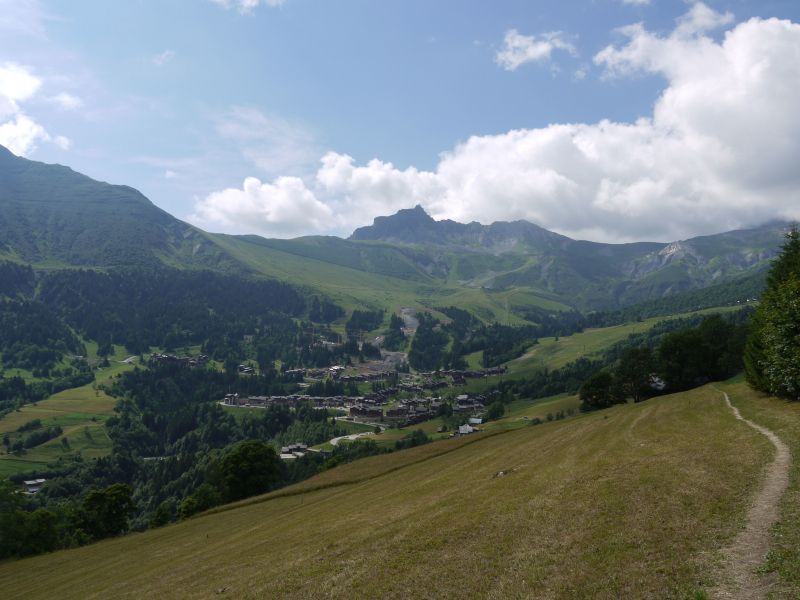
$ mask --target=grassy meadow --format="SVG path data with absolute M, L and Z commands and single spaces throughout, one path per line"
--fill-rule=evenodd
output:
M 133 364 L 121 362 L 127 357 L 122 347 L 115 347 L 115 354 L 109 358 L 110 366 L 96 371 L 96 382 L 57 393 L 39 402 L 28 404 L 0 418 L 0 436 L 8 434 L 12 444 L 21 435 L 16 429 L 35 419 L 39 419 L 44 427 L 61 426 L 63 431 L 61 435 L 41 445 L 28 449 L 24 455 L 0 454 L 0 477 L 6 477 L 12 474 L 46 468 L 48 464 L 79 454 L 84 458 L 95 458 L 107 455 L 111 448 L 111 441 L 106 432 L 104 423 L 108 417 L 114 414 L 115 400 L 99 387 L 120 373 L 132 368 Z M 95 345 L 90 351 L 97 350 Z
M 507 309 L 534 306 L 554 310 L 564 310 L 570 308 L 548 292 L 532 288 L 520 288 L 497 292 L 480 287 L 466 287 L 455 282 L 445 283 L 430 277 L 406 279 L 363 270 L 354 262 L 350 267 L 345 260 L 340 264 L 322 259 L 328 256 L 300 255 L 239 237 L 209 234 L 213 241 L 238 260 L 258 273 L 323 292 L 349 310 L 367 307 L 384 309 L 389 313 L 396 312 L 401 306 L 422 310 L 455 305 L 472 312 L 485 320 L 519 325 L 525 321 Z
M 486 432 L 343 465 L 297 485 L 164 528 L 75 549 L 0 565 L 0 588 L 19 598 L 210 598 L 419 598 L 442 597 L 520 598 L 691 598 L 714 584 L 722 549 L 741 527 L 760 473 L 772 455 L 768 441 L 731 415 L 718 391 L 710 387 L 536 426 Z M 792 431 L 800 432 L 797 410 L 785 415 L 779 402 L 771 419 L 793 418 Z M 731 396 L 745 413 L 751 399 Z
M 699 315 L 731 312 L 741 309 L 737 306 L 719 307 L 688 313 L 684 313 L 668 316 L 660 316 L 615 326 L 588 329 L 570 336 L 540 338 L 538 344 L 532 346 L 526 354 L 508 363 L 508 375 L 518 375 L 530 370 L 540 368 L 557 369 L 581 357 L 597 357 L 606 349 L 633 334 L 646 332 L 660 322 Z

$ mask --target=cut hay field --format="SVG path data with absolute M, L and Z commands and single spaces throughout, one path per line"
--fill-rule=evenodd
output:
M 108 382 L 115 376 L 131 368 L 131 364 L 120 362 L 126 358 L 122 348 L 118 348 L 111 360 L 111 365 L 96 372 L 96 382 L 76 388 L 65 390 L 36 403 L 26 405 L 0 418 L 0 436 L 7 433 L 12 444 L 22 434 L 16 433 L 19 427 L 35 419 L 39 419 L 44 427 L 59 425 L 63 430 L 62 435 L 36 447 L 28 449 L 24 455 L 0 454 L 0 477 L 6 477 L 18 473 L 42 469 L 61 458 L 68 458 L 79 453 L 84 458 L 95 458 L 107 455 L 111 448 L 111 441 L 106 432 L 105 420 L 114 413 L 115 400 L 97 386 Z M 63 444 L 62 439 L 67 439 L 67 446 Z
M 292 487 L 168 527 L 71 550 L 0 565 L 0 589 L 18 598 L 330 598 L 696 598 L 716 583 L 723 549 L 743 525 L 749 503 L 773 451 L 768 441 L 732 415 L 718 390 L 710 387 L 532 427 L 495 431 L 442 442 L 346 464 Z M 800 433 L 800 413 L 777 403 L 763 418 L 795 420 L 783 430 Z M 727 391 L 745 413 L 756 400 L 741 395 L 734 383 Z

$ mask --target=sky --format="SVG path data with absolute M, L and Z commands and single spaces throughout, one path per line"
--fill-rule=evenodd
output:
M 378 217 L 420 204 L 435 218 L 485 222 L 525 219 L 574 238 L 613 242 L 643 240 L 668 241 L 755 225 L 775 219 L 800 219 L 800 2 L 793 0 L 183 0 L 0 0 L 0 143 L 22 157 L 69 166 L 96 179 L 136 187 L 162 209 L 205 230 L 286 238 L 302 235 L 347 235 Z

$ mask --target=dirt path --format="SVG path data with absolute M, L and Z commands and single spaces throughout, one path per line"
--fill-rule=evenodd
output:
M 712 598 L 724 599 L 751 600 L 766 598 L 770 583 L 767 577 L 760 576 L 755 572 L 763 563 L 769 548 L 770 528 L 779 519 L 779 502 L 789 483 L 789 471 L 791 460 L 791 454 L 787 445 L 770 430 L 742 417 L 737 408 L 732 405 L 727 393 L 722 392 L 728 406 L 736 417 L 768 438 L 776 449 L 775 459 L 767 468 L 765 478 L 761 488 L 756 495 L 748 513 L 746 527 L 736 537 L 731 545 L 723 551 L 725 557 L 723 567 L 722 579 L 723 583 L 711 591 Z

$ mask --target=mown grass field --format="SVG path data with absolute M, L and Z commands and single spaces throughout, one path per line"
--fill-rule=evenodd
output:
M 111 441 L 106 432 L 104 423 L 108 417 L 114 414 L 113 410 L 116 400 L 104 392 L 99 386 L 109 382 L 115 376 L 131 368 L 132 364 L 120 362 L 127 357 L 121 347 L 116 347 L 114 356 L 110 357 L 110 366 L 96 371 L 96 382 L 62 391 L 34 404 L 29 404 L 0 418 L 0 436 L 8 433 L 11 443 L 24 434 L 16 433 L 19 427 L 35 419 L 39 419 L 44 427 L 61 426 L 64 431 L 61 435 L 41 445 L 28 449 L 24 455 L 0 454 L 0 477 L 6 477 L 13 474 L 41 469 L 63 457 L 75 456 L 79 452 L 83 458 L 95 458 L 107 455 L 111 449 Z M 67 446 L 63 445 L 62 439 L 67 439 Z
M 293 487 L 167 527 L 77 549 L 0 565 L 0 590 L 20 598 L 326 598 L 691 598 L 714 583 L 720 552 L 741 526 L 762 469 L 772 456 L 768 441 L 731 415 L 719 392 L 710 387 L 546 424 L 464 437 L 341 466 Z

